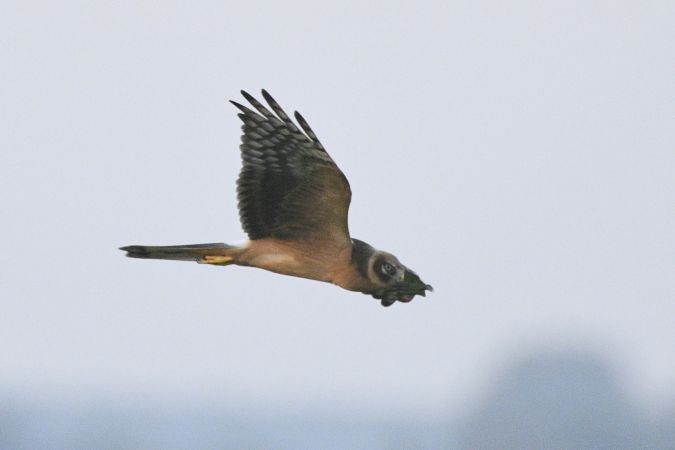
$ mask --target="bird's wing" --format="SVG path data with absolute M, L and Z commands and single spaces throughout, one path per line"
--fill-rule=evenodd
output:
M 289 239 L 327 239 L 340 244 L 348 244 L 350 240 L 348 228 L 348 213 L 351 197 L 351 190 L 347 179 L 326 151 L 302 116 L 296 110 L 295 117 L 303 131 L 298 128 L 271 96 L 264 89 L 262 93 L 272 112 L 245 91 L 241 93 L 255 109 L 254 111 L 236 102 L 231 102 L 242 112 L 238 114 L 243 122 L 241 152 L 243 164 L 237 183 L 240 218 L 244 230 L 252 240 L 266 238 Z

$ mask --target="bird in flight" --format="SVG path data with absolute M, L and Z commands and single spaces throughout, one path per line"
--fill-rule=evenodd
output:
M 252 266 L 281 274 L 333 283 L 345 289 L 371 295 L 385 307 L 397 302 L 409 302 L 416 296 L 434 290 L 391 254 L 377 249 L 362 241 L 350 237 L 348 226 L 348 211 L 351 199 L 351 190 L 348 180 L 326 151 L 304 118 L 296 110 L 295 115 L 301 131 L 266 90 L 261 90 L 269 109 L 245 91 L 240 92 L 255 110 L 236 102 L 230 102 L 241 111 L 238 115 L 243 123 L 240 149 L 243 163 L 237 182 L 238 205 L 241 224 L 250 239 L 242 246 L 219 243 L 165 246 L 132 245 L 120 248 L 130 257 L 136 258 L 193 261 L 204 264 Z

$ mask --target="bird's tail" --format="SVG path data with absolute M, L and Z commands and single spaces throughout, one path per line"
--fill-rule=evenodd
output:
M 211 243 L 207 244 L 197 244 L 165 246 L 151 246 L 133 245 L 119 248 L 127 252 L 126 256 L 134 258 L 174 260 L 181 261 L 193 261 L 210 264 L 225 265 L 233 263 L 238 249 L 237 247 L 221 243 Z

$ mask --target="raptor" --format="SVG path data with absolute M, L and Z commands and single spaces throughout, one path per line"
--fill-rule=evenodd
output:
M 347 290 L 365 293 L 381 301 L 382 306 L 389 306 L 396 302 L 409 302 L 417 295 L 423 296 L 433 288 L 422 281 L 416 273 L 405 266 L 392 254 L 378 250 L 363 241 L 350 237 L 348 226 L 348 212 L 351 200 L 351 190 L 348 180 L 327 152 L 303 117 L 296 110 L 295 115 L 299 128 L 268 93 L 262 90 L 267 107 L 245 91 L 240 92 L 253 108 L 231 101 L 240 111 L 238 115 L 243 123 L 240 149 L 243 164 L 237 182 L 238 205 L 241 224 L 249 239 L 241 246 L 218 243 L 163 246 L 132 245 L 120 248 L 130 257 L 137 258 L 188 261 L 221 266 L 234 265 L 255 267 L 282 274 L 333 283 Z

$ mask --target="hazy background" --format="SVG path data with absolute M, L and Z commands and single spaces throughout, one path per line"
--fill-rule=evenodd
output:
M 6 1 L 0 11 L 0 236 L 0 447 L 13 448 L 445 448 L 615 448 L 622 445 L 675 449 L 675 226 L 675 4 L 671 2 L 433 2 L 365 4 L 360 2 L 54 2 Z M 350 216 L 351 235 L 392 252 L 437 289 L 430 297 L 384 309 L 374 299 L 329 285 L 247 269 L 125 259 L 117 247 L 127 244 L 169 244 L 241 240 L 234 188 L 239 168 L 239 121 L 227 99 L 239 99 L 239 88 L 257 93 L 264 86 L 287 111 L 300 110 L 349 179 L 354 193 Z

